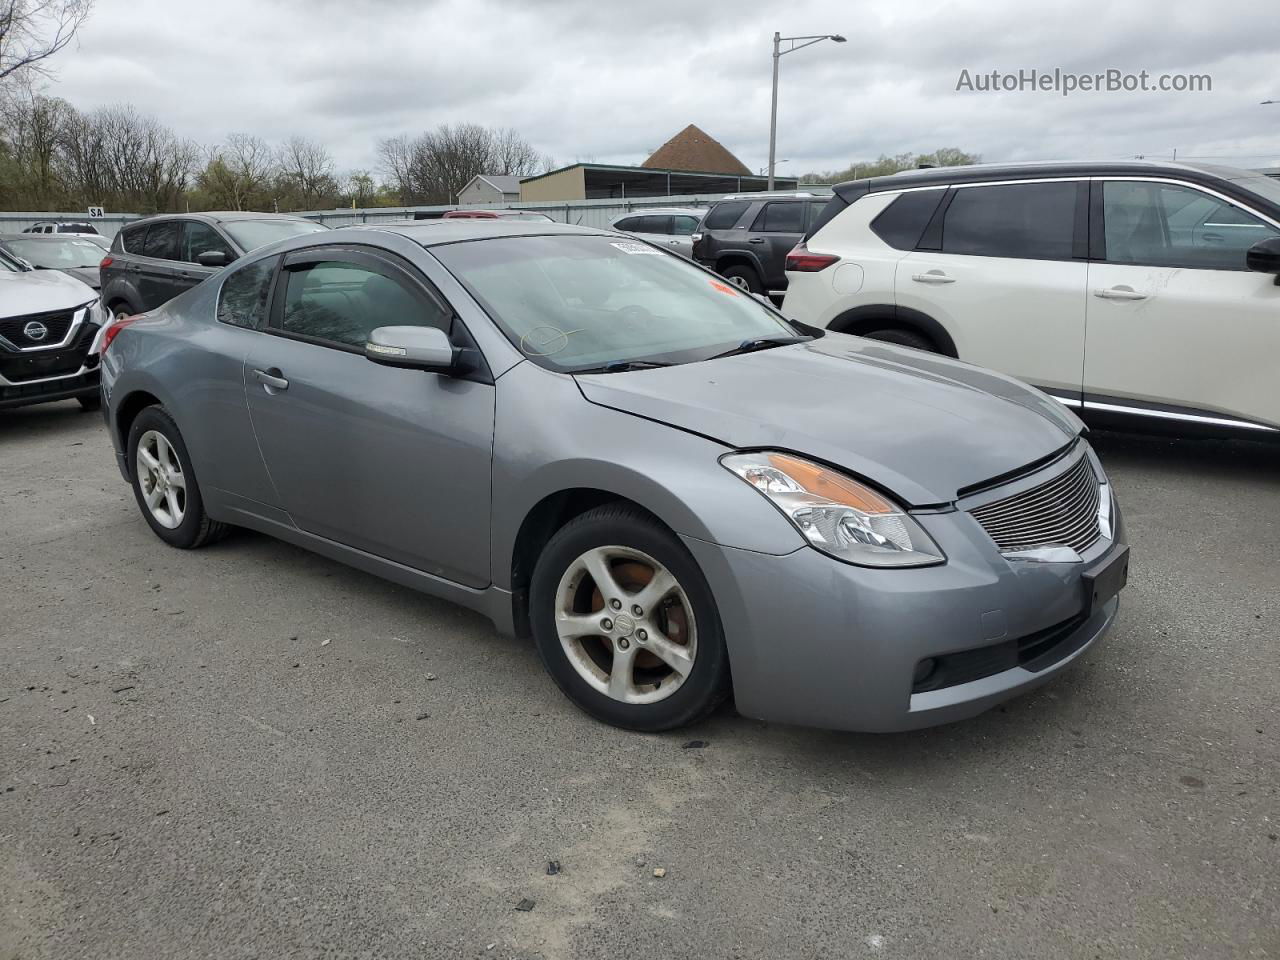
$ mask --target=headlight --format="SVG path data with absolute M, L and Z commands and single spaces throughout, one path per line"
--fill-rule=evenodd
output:
M 758 490 L 785 515 L 814 547 L 840 560 L 863 566 L 886 567 L 920 566 L 944 562 L 943 553 L 913 518 L 877 491 L 841 473 L 793 455 L 774 452 L 757 452 L 725 455 L 719 462 Z

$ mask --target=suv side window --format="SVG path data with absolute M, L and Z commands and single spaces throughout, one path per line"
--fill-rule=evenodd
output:
M 795 201 L 776 201 L 767 203 L 757 216 L 752 228 L 756 232 L 803 234 L 804 230 L 804 221 L 807 204 Z
M 279 257 L 268 257 L 238 269 L 226 276 L 219 291 L 216 313 L 217 320 L 231 325 L 253 329 L 261 329 L 265 324 L 266 315 L 265 311 L 270 292 L 271 282 Z
M 730 201 L 716 204 L 706 217 L 703 224 L 705 229 L 711 230 L 732 228 L 741 216 L 750 206 L 750 202 L 744 201 Z
M 185 222 L 182 237 L 180 260 L 196 264 L 201 253 L 212 251 L 220 251 L 225 253 L 229 262 L 235 259 L 235 254 L 217 232 L 206 223 L 192 220 Z
M 1110 181 L 1103 183 L 1103 212 L 1106 261 L 1112 263 L 1198 269 L 1246 270 L 1246 250 L 1258 241 L 1280 235 L 1279 230 L 1236 206 L 1189 187 L 1138 181 Z
M 916 247 L 935 212 L 940 201 L 946 192 L 945 188 L 904 192 L 891 202 L 871 223 L 871 229 L 882 240 L 890 246 L 900 250 L 911 250 Z
M 141 252 L 143 256 L 159 259 L 174 260 L 178 258 L 178 241 L 181 222 L 177 220 L 155 222 L 149 226 Z
M 1078 185 L 1074 182 L 1028 182 L 1003 185 L 958 188 L 943 218 L 942 253 L 1022 259 L 1072 260 Z
M 670 233 L 670 217 L 666 215 L 649 215 L 641 218 L 641 226 L 637 228 L 638 232 L 653 234 L 661 234 L 665 235 Z
M 639 232 L 641 223 L 644 218 L 635 216 L 622 219 L 614 223 L 613 229 L 621 231 L 626 231 Z
M 282 332 L 343 347 L 362 350 L 372 329 L 386 325 L 411 325 L 434 326 L 449 331 L 451 315 L 439 304 L 410 290 L 397 280 L 360 264 L 342 261 L 321 261 L 287 270 L 279 324 Z
M 146 224 L 139 226 L 129 226 L 122 229 L 117 235 L 118 249 L 128 253 L 141 253 L 146 232 Z

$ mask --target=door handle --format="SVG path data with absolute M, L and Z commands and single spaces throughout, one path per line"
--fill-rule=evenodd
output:
M 678 240 L 671 240 L 667 241 L 670 245 L 677 245 L 681 242 Z
M 1201 239 L 1207 242 L 1218 243 L 1224 242 L 1224 238 L 1221 234 L 1211 233 L 1203 233 Z
M 265 386 L 268 390 L 287 390 L 289 385 L 289 381 L 281 375 L 281 371 L 276 368 L 270 368 L 270 370 L 253 369 L 253 372 L 256 379 Z
M 1147 298 L 1147 294 L 1142 294 L 1135 291 L 1130 287 L 1123 285 L 1105 289 L 1095 289 L 1094 296 L 1099 298 L 1106 299 L 1133 301 L 1143 300 Z
M 760 237 L 754 237 L 756 238 L 751 238 L 746 242 L 753 244 L 761 244 L 765 243 L 765 239 Z
M 947 276 L 943 272 L 935 270 L 920 274 L 916 274 L 912 275 L 912 280 L 916 282 L 939 284 L 954 283 L 955 279 Z

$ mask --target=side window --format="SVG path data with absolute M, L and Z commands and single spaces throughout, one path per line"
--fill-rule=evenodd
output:
M 945 188 L 904 192 L 892 201 L 871 223 L 871 230 L 890 246 L 900 250 L 911 250 L 916 247 L 935 212 L 940 201 L 945 194 Z
M 1072 260 L 1077 186 L 1075 182 L 1052 182 L 959 188 L 945 214 L 942 242 L 942 253 L 1025 259 Z
M 1133 181 L 1109 181 L 1103 184 L 1103 211 L 1106 261 L 1114 263 L 1198 269 L 1245 270 L 1246 250 L 1260 240 L 1280 235 L 1280 230 L 1236 206 L 1189 187 Z
M 388 325 L 423 325 L 449 329 L 451 316 L 439 305 L 410 291 L 398 281 L 362 265 L 340 261 L 323 261 L 287 271 L 280 325 L 283 332 L 362 350 L 372 329 Z
M 218 321 L 236 326 L 259 329 L 265 325 L 265 311 L 277 257 L 269 257 L 236 270 L 226 277 L 219 292 L 216 315 Z
M 758 215 L 752 227 L 753 231 L 776 233 L 787 233 L 802 234 L 804 230 L 804 219 L 806 211 L 806 204 L 794 201 L 768 202 Z
M 643 218 L 641 217 L 630 217 L 617 221 L 614 225 L 614 229 L 622 231 L 631 231 L 635 232 L 639 230 L 639 225 Z
M 648 215 L 642 218 L 642 224 L 638 231 L 644 233 L 665 235 L 670 233 L 670 229 L 671 217 L 664 215 Z
M 178 260 L 178 241 L 181 224 L 179 220 L 157 221 L 149 226 L 143 245 L 142 255 L 153 258 L 169 260 Z
M 141 253 L 146 232 L 146 225 L 124 228 L 119 235 L 120 250 L 130 253 Z
M 717 204 L 705 218 L 704 225 L 705 229 L 727 229 L 733 227 L 750 206 L 748 201 L 731 201 Z
M 672 234 L 682 236 L 687 236 L 696 231 L 699 221 L 697 217 L 686 215 L 675 215 L 672 219 Z
M 229 262 L 235 258 L 235 254 L 212 227 L 202 221 L 185 221 L 182 237 L 180 260 L 191 263 L 197 263 L 200 253 L 212 251 L 220 251 L 225 253 Z

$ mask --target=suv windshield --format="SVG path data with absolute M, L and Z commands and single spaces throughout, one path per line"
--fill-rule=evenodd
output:
M 97 267 L 103 258 L 103 249 L 93 242 L 69 237 L 50 238 L 46 239 L 13 239 L 7 244 L 12 252 L 39 268 L 56 269 L 68 269 L 82 267 Z
M 221 226 L 243 250 L 247 252 L 276 241 L 311 233 L 323 231 L 327 228 L 320 224 L 302 219 L 296 220 L 257 219 L 226 222 Z
M 520 351 L 539 365 L 558 371 L 577 372 L 610 364 L 647 363 L 681 363 L 706 359 L 756 339 L 795 337 L 796 329 L 753 297 L 684 260 L 643 243 L 600 236 L 564 235 L 487 239 L 433 247 L 431 251 L 463 283 Z

